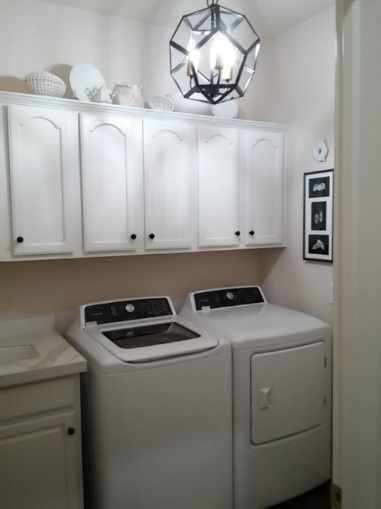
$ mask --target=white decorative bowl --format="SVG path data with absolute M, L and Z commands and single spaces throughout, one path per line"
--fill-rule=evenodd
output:
M 63 97 L 66 91 L 66 84 L 62 79 L 55 75 L 51 73 L 45 71 L 43 72 L 33 72 L 26 76 L 25 80 L 28 86 L 34 94 L 48 96 Z
M 155 96 L 151 98 L 148 102 L 148 105 L 151 109 L 160 111 L 173 112 L 175 108 L 174 102 L 173 102 L 172 98 L 168 95 L 166 96 Z

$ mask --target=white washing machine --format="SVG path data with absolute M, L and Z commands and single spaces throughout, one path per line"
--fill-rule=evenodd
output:
M 85 305 L 80 309 L 80 318 L 67 333 L 68 340 L 87 358 L 89 371 L 84 378 L 82 402 L 84 410 L 85 474 L 88 507 L 95 509 L 171 509 L 232 509 L 232 429 L 231 346 L 225 339 L 217 339 L 200 326 L 192 327 L 188 320 L 177 317 L 170 298 L 158 298 L 133 299 Z
M 231 341 L 233 352 L 233 431 L 234 453 L 234 497 L 236 509 L 263 509 L 287 500 L 310 490 L 330 479 L 331 466 L 331 332 L 329 326 L 319 320 L 301 313 L 269 304 L 259 287 L 228 288 L 196 292 L 189 296 L 180 315 L 184 319 L 190 320 L 193 327 L 206 327 L 212 335 Z

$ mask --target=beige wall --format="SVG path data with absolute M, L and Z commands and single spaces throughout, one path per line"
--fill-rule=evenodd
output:
M 169 41 L 180 15 L 188 9 L 177 3 L 168 13 L 168 7 L 161 9 L 156 18 L 157 25 L 144 23 L 125 17 L 111 16 L 88 10 L 59 5 L 38 0 L 0 0 L 0 90 L 26 91 L 25 83 L 21 80 L 30 72 L 48 69 L 59 75 L 68 83 L 71 66 L 80 63 L 91 63 L 97 66 L 103 74 L 109 87 L 117 83 L 137 84 L 143 87 L 145 97 L 169 94 L 174 98 L 177 111 L 210 113 L 210 106 L 182 99 L 169 73 Z M 240 106 L 242 118 L 255 118 L 254 104 L 264 104 L 261 99 L 265 84 L 263 79 L 266 59 L 262 58 L 256 78 L 255 88 L 251 88 L 246 98 L 242 100 Z M 235 4 L 238 9 L 245 1 L 236 0 Z M 68 88 L 68 97 L 72 93 Z M 164 24 L 167 19 L 168 25 Z
M 242 117 L 290 123 L 288 196 L 289 250 L 247 254 L 229 253 L 74 261 L 0 265 L 0 279 L 3 288 L 0 298 L 0 314 L 42 312 L 72 308 L 88 300 L 165 291 L 179 299 L 189 290 L 203 286 L 215 286 L 237 282 L 265 281 L 266 292 L 273 301 L 305 310 L 330 322 L 332 303 L 332 266 L 304 263 L 302 259 L 302 175 L 304 171 L 333 167 L 334 86 L 335 41 L 334 8 L 324 11 L 272 41 L 266 41 L 259 66 L 258 74 L 249 95 L 241 105 Z M 7 85 L 6 76 L 21 78 L 30 71 L 58 65 L 65 71 L 77 62 L 91 62 L 100 67 L 109 82 L 118 81 L 144 83 L 148 94 L 165 93 L 171 85 L 169 74 L 161 71 L 168 63 L 168 40 L 171 30 L 160 27 L 149 27 L 138 22 L 82 10 L 35 1 L 32 6 L 28 0 L 0 0 L 0 85 Z M 331 147 L 330 159 L 326 165 L 320 165 L 312 160 L 312 146 L 323 137 L 327 137 Z M 121 285 L 120 273 L 128 275 L 128 285 Z M 171 269 L 172 265 L 179 268 L 175 278 Z M 31 298 L 38 289 L 38 298 Z
M 247 251 L 170 255 L 159 255 L 56 261 L 0 263 L 0 319 L 13 319 L 52 314 L 72 316 L 81 304 L 107 299 L 156 295 L 169 295 L 174 299 L 176 306 L 181 305 L 188 292 L 193 290 L 241 284 L 261 283 L 260 262 L 260 253 Z
M 334 133 L 336 41 L 335 11 L 333 6 L 323 11 L 277 38 L 267 50 L 271 67 L 266 67 L 268 90 L 264 103 L 265 107 L 256 106 L 264 119 L 285 122 L 291 126 L 288 144 L 288 232 L 289 248 L 283 252 L 274 251 L 266 258 L 264 267 L 265 289 L 271 300 L 312 314 L 330 323 L 332 322 L 333 287 L 333 265 L 304 262 L 302 257 L 303 231 L 303 172 L 334 168 Z M 314 145 L 325 138 L 329 141 L 330 153 L 327 163 L 318 163 L 313 159 L 312 152 Z

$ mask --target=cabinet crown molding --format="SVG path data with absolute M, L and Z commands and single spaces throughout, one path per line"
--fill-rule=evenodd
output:
M 282 131 L 284 132 L 287 128 L 286 124 L 238 119 L 227 119 L 206 115 L 194 114 L 179 112 L 165 112 L 142 108 L 131 107 L 102 103 L 83 102 L 78 100 L 52 97 L 12 92 L 0 91 L 0 105 L 16 105 L 42 107 L 67 110 L 82 113 L 102 113 L 127 115 L 130 117 L 136 117 L 142 119 L 152 119 L 193 122 L 198 125 L 202 124 L 217 127 L 233 127 L 242 129 L 263 128 L 267 130 Z

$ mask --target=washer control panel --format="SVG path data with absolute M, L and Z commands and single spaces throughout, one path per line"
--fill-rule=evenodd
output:
M 119 301 L 115 301 L 96 304 L 90 304 L 83 307 L 82 312 L 84 325 L 91 323 L 104 324 L 129 321 L 140 320 L 164 317 L 174 316 L 174 308 L 168 297 L 163 297 L 159 298 L 135 299 Z
M 231 288 L 211 290 L 200 292 L 193 294 L 194 304 L 195 309 L 199 311 L 211 309 L 215 309 L 240 306 L 253 304 L 264 303 L 265 301 L 261 289 L 258 287 L 239 287 L 235 288 Z

